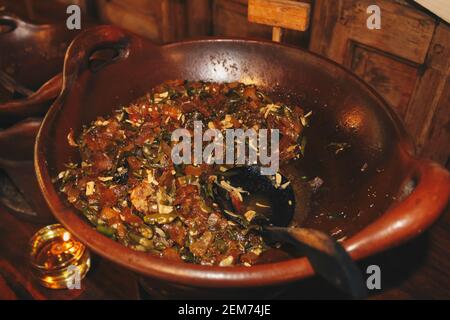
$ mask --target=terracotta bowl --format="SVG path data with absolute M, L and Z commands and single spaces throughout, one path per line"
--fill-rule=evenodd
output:
M 65 24 L 51 25 L 37 25 L 31 24 L 14 17 L 2 15 L 0 19 L 0 70 L 31 91 L 30 96 L 15 96 L 0 85 L 0 124 L 4 126 L 29 116 L 43 115 L 60 92 L 62 85 L 62 77 L 61 73 L 66 50 L 71 41 L 79 32 L 78 30 L 68 30 Z
M 310 127 L 307 132 L 308 142 L 305 158 L 291 165 L 291 170 L 313 177 L 319 176 L 325 181 L 322 194 L 314 199 L 308 216 L 302 223 L 333 233 L 339 232 L 345 247 L 355 260 L 370 256 L 413 238 L 426 229 L 435 221 L 448 203 L 450 191 L 450 174 L 438 165 L 413 155 L 413 148 L 400 121 L 383 99 L 358 78 L 337 64 L 309 52 L 270 42 L 239 39 L 211 39 L 181 42 L 162 46 L 156 46 L 130 33 L 114 27 L 103 26 L 84 33 L 77 37 L 71 45 L 65 60 L 63 92 L 46 115 L 36 141 L 35 164 L 39 185 L 46 200 L 56 218 L 87 246 L 100 255 L 147 277 L 146 286 L 150 288 L 184 291 L 185 295 L 214 297 L 238 293 L 247 297 L 254 297 L 258 294 L 272 295 L 288 283 L 313 275 L 313 270 L 305 257 L 247 267 L 222 268 L 172 262 L 131 250 L 98 233 L 65 200 L 51 181 L 63 169 L 66 162 L 79 160 L 76 150 L 68 145 L 66 137 L 72 127 L 78 135 L 83 125 L 144 94 L 152 87 L 168 79 L 208 80 L 221 82 L 238 81 L 256 84 L 276 92 L 289 93 L 289 100 L 313 111 Z M 92 54 L 105 49 L 117 52 L 109 61 L 96 62 L 91 59 Z M 336 142 L 350 144 L 348 150 L 337 152 L 333 147 Z M 333 219 L 322 218 L 336 213 Z

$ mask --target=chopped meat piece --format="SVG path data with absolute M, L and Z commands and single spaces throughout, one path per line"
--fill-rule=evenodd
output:
M 156 212 L 157 210 L 156 196 L 156 192 L 152 185 L 148 181 L 143 181 L 134 188 L 131 192 L 130 196 L 131 202 L 135 209 L 143 213 Z

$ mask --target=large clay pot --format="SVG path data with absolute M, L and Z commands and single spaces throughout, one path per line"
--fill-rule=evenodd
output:
M 241 39 L 211 39 L 181 42 L 162 46 L 156 46 L 130 33 L 114 27 L 105 26 L 87 31 L 76 38 L 66 55 L 63 91 L 46 116 L 37 138 L 35 160 L 37 175 L 41 190 L 55 217 L 71 232 L 96 253 L 146 277 L 145 284 L 169 295 L 198 297 L 241 296 L 252 297 L 264 295 L 269 296 L 287 284 L 313 275 L 313 271 L 306 257 L 248 267 L 210 267 L 170 261 L 133 251 L 102 235 L 92 228 L 58 191 L 52 180 L 63 168 L 65 163 L 79 159 L 76 149 L 69 146 L 66 137 L 71 128 L 79 135 L 83 125 L 144 94 L 152 87 L 168 79 L 208 80 L 222 82 L 239 81 L 256 84 L 269 90 L 277 87 L 290 94 L 291 101 L 314 111 L 307 134 L 308 146 L 304 159 L 292 164 L 292 169 L 312 177 L 319 176 L 325 181 L 328 192 L 318 199 L 311 212 L 345 212 L 345 216 L 325 222 L 312 214 L 302 223 L 328 232 L 341 227 L 347 237 L 342 243 L 354 259 L 362 259 L 405 242 L 427 229 L 438 217 L 448 203 L 450 191 L 450 176 L 445 169 L 430 161 L 414 157 L 413 147 L 399 119 L 382 98 L 357 77 L 338 65 L 312 53 L 276 43 Z M 106 49 L 117 52 L 112 59 L 103 63 L 93 63 L 91 57 L 94 52 Z M 328 148 L 334 142 L 350 143 L 351 148 L 337 155 Z

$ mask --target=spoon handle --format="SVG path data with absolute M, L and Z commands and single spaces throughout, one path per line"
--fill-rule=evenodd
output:
M 265 227 L 264 230 L 269 234 L 272 239 L 283 242 L 287 242 L 298 248 L 308 259 L 317 274 L 318 274 L 334 285 L 348 294 L 352 299 L 363 299 L 367 297 L 367 292 L 362 277 L 361 272 L 344 248 L 336 241 L 325 233 L 312 229 L 300 228 Z

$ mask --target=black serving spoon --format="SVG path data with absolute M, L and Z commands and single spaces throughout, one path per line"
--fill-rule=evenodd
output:
M 315 272 L 346 293 L 353 299 L 364 299 L 367 294 L 360 271 L 346 251 L 338 242 L 328 235 L 318 230 L 298 227 L 287 227 L 291 221 L 295 210 L 295 198 L 293 189 L 288 179 L 278 173 L 273 176 L 261 175 L 261 168 L 257 166 L 244 166 L 233 168 L 219 174 L 217 179 L 213 186 L 213 192 L 214 198 L 226 215 L 231 219 L 244 227 L 258 228 L 266 240 L 288 243 L 292 245 L 308 258 Z

